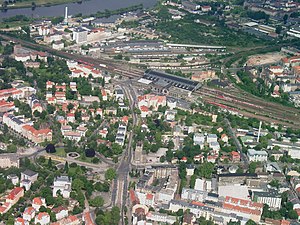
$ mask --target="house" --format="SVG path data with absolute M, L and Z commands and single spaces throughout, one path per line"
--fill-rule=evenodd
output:
M 119 87 L 115 89 L 115 97 L 117 101 L 123 101 L 124 99 L 124 91 Z
M 262 162 L 267 161 L 268 155 L 269 154 L 265 151 L 257 151 L 253 149 L 248 149 L 247 154 L 247 155 L 249 159 L 249 161 L 260 162 Z
M 12 205 L 16 204 L 19 200 L 20 198 L 24 196 L 24 189 L 21 187 L 15 187 L 8 195 L 6 198 L 6 203 L 10 203 L 8 204 Z
M 52 211 L 55 215 L 56 220 L 60 220 L 68 216 L 68 210 L 62 206 L 58 206 L 60 207 L 53 208 Z
M 31 185 L 36 181 L 38 177 L 38 173 L 35 172 L 28 169 L 24 170 L 26 171 L 21 172 L 21 178 L 20 187 L 25 187 L 26 192 L 27 191 L 30 190 Z
M 46 212 L 40 212 L 35 218 L 34 223 L 37 224 L 39 223 L 41 225 L 46 225 L 50 223 L 50 215 Z
M 208 134 L 207 137 L 207 142 L 208 144 L 214 142 L 218 142 L 218 138 L 216 134 Z
M 233 151 L 230 153 L 232 162 L 240 162 L 241 158 L 239 153 L 235 151 Z
M 101 138 L 106 138 L 108 133 L 108 132 L 107 128 L 105 128 L 99 131 L 99 136 L 100 134 Z
M 52 223 L 49 225 L 80 225 L 81 223 L 79 219 L 74 215 L 71 215 L 66 218 L 62 218 L 64 219 L 57 221 L 59 222 Z
M 5 154 L 1 154 L 0 161 L 0 168 L 7 168 L 14 167 L 19 168 L 19 158 L 16 154 L 12 153 L 9 153 Z
M 203 134 L 199 133 L 195 133 L 193 138 L 194 144 L 195 145 L 199 145 L 201 150 L 202 149 L 204 148 L 205 136 Z
M 214 152 L 218 153 L 220 149 L 220 144 L 217 142 L 210 142 L 209 144 L 209 148 L 211 148 Z
M 226 134 L 222 134 L 221 136 L 221 140 L 226 143 L 228 142 L 228 136 Z
M 204 155 L 200 154 L 195 156 L 194 157 L 194 161 L 197 162 L 201 162 L 202 163 L 204 159 Z
M 23 219 L 27 221 L 31 221 L 35 216 L 35 209 L 32 207 L 29 207 L 25 208 L 25 209 L 23 213 Z
M 150 111 L 148 107 L 143 105 L 143 106 L 140 107 L 141 115 L 142 118 L 146 118 L 150 113 Z
M 194 165 L 190 164 L 189 163 L 186 167 L 186 172 L 187 176 L 191 176 L 194 175 L 195 167 Z
M 35 197 L 32 202 L 32 206 L 36 211 L 40 211 L 39 210 L 41 206 L 45 206 L 46 208 L 46 202 L 44 198 L 39 197 Z
M 55 178 L 53 188 L 53 197 L 57 197 L 57 192 L 60 191 L 61 195 L 65 198 L 69 198 L 70 196 L 71 190 L 72 192 L 71 186 L 72 182 L 72 178 L 70 178 L 67 176 L 62 176 Z
M 92 219 L 91 216 L 90 212 L 85 212 L 84 214 L 83 212 L 82 220 L 84 221 L 85 225 L 95 225 L 95 224 Z
M 7 177 L 8 180 L 12 180 L 11 181 L 13 185 L 17 185 L 19 182 L 19 177 L 17 175 L 13 174 L 9 175 Z
M 19 217 L 15 219 L 14 224 L 15 225 L 29 225 L 29 222 L 20 217 Z
M 73 113 L 68 113 L 67 116 L 67 121 L 73 123 L 75 122 L 75 114 Z

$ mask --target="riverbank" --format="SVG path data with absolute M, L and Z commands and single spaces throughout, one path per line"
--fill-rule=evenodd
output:
M 82 3 L 82 0 L 35 0 L 34 2 L 29 0 L 27 1 L 16 2 L 15 4 L 5 6 L 3 3 L 1 7 L 0 6 L 0 10 L 8 10 L 26 8 L 31 8 L 44 7 L 48 7 L 52 6 L 65 4 L 70 3 L 78 3 L 78 4 Z

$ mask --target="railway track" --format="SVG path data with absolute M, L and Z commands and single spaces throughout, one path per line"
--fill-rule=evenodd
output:
M 23 40 L 13 37 L 1 34 L 0 33 L 0 37 L 8 41 L 12 41 L 16 43 L 18 43 L 25 47 L 39 51 L 41 51 L 49 53 L 60 57 L 77 61 L 83 61 L 89 64 L 93 64 L 94 68 L 104 69 L 110 72 L 125 76 L 132 79 L 133 78 L 137 78 L 142 76 L 144 71 L 134 68 L 134 69 L 129 67 L 126 63 L 122 62 L 108 59 L 96 58 L 70 53 L 63 51 L 53 49 L 50 47 L 43 45 L 38 44 Z
M 300 111 L 294 108 L 290 107 L 286 107 L 279 104 L 277 104 L 273 102 L 269 102 L 259 99 L 254 96 L 251 96 L 247 93 L 242 93 L 237 89 L 232 88 L 229 93 L 225 90 L 220 91 L 218 90 L 213 90 L 206 88 L 202 89 L 206 92 L 202 94 L 204 94 L 208 93 L 219 99 L 223 99 L 224 101 L 233 102 L 237 104 L 240 104 L 251 107 L 258 110 L 262 110 L 267 112 L 271 114 L 276 113 L 282 117 L 283 118 L 288 118 L 294 120 L 298 119 L 298 115 Z
M 300 123 L 300 118 L 296 115 L 298 115 L 298 110 L 293 108 L 290 109 L 275 103 L 269 103 L 255 98 L 247 97 L 246 98 L 240 97 L 235 93 L 234 95 L 225 91 L 218 90 L 212 89 L 204 88 L 195 92 L 195 94 L 201 96 L 203 100 L 210 104 L 213 104 L 225 109 L 239 112 L 246 116 L 251 117 L 257 118 L 269 122 L 276 123 L 291 127 L 297 128 Z

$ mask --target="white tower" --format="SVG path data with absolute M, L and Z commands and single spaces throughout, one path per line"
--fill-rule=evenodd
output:
M 68 23 L 68 7 L 65 7 L 65 15 L 64 22 L 67 23 Z
M 262 123 L 262 121 L 260 121 L 258 133 L 257 142 L 259 142 L 260 138 L 261 129 Z

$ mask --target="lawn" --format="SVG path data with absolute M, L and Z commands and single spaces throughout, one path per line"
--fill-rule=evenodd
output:
M 56 153 L 53 153 L 56 155 L 60 157 L 66 157 L 66 153 L 64 149 L 65 148 L 56 148 Z

